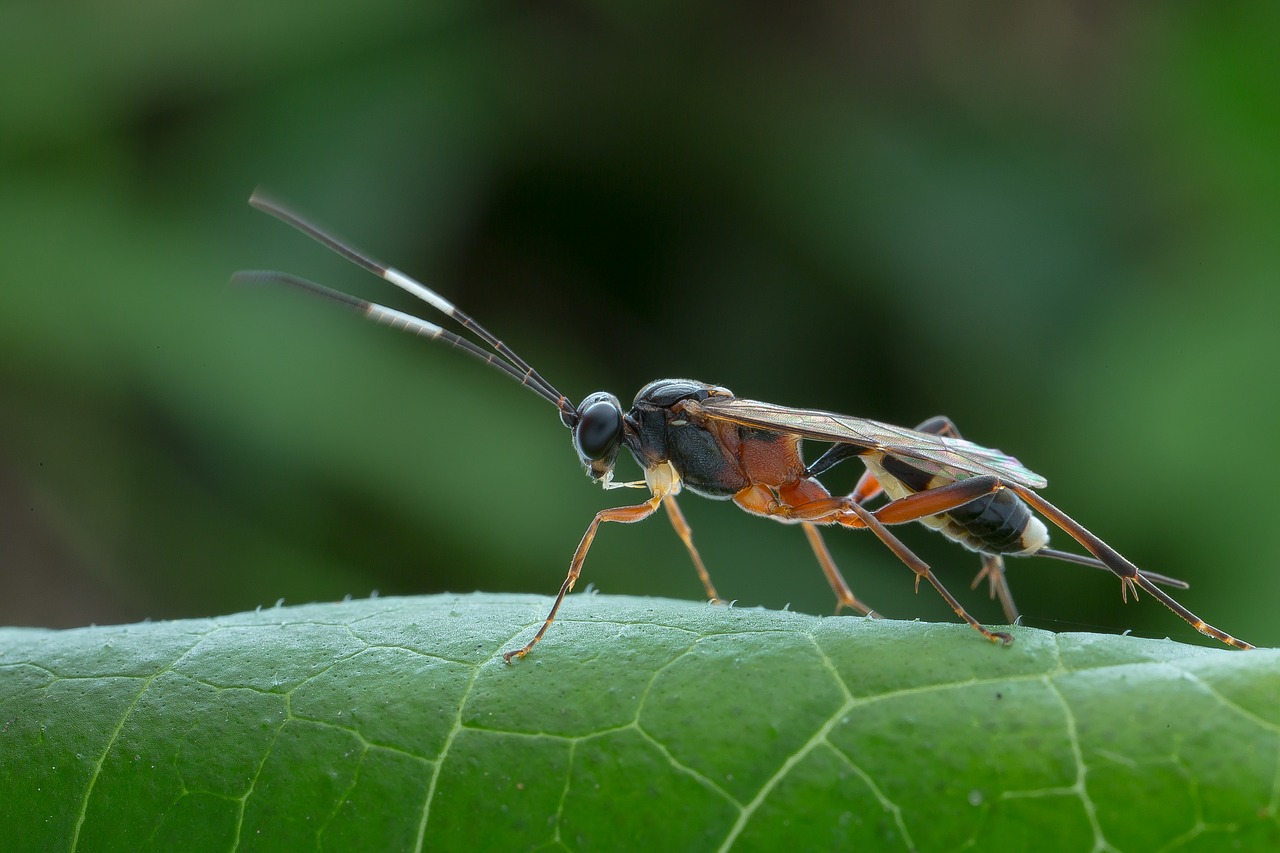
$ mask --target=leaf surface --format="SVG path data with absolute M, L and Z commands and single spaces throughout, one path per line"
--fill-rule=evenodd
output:
M 591 595 L 570 596 L 549 636 L 523 661 L 506 666 L 500 653 L 524 641 L 546 612 L 545 597 L 473 595 L 357 601 L 271 609 L 220 618 L 58 631 L 0 630 L 0 821 L 9 850 L 585 849 L 596 850 L 958 849 L 1169 850 L 1280 849 L 1280 653 L 1207 649 L 1170 642 L 1016 628 L 1011 648 L 991 646 L 966 627 L 728 608 L 690 602 Z

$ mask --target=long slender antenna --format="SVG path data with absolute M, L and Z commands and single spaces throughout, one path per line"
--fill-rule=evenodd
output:
M 232 282 L 238 284 L 267 284 L 288 286 L 338 303 L 359 313 L 376 322 L 450 345 L 495 368 L 559 407 L 562 401 L 567 405 L 567 400 L 554 392 L 530 381 L 527 372 L 471 341 L 421 318 L 335 290 L 297 276 L 283 272 L 251 270 L 234 273 Z
M 437 293 L 401 271 L 380 262 L 265 195 L 259 188 L 249 198 L 250 205 L 284 222 L 355 264 L 416 297 L 471 331 L 496 351 L 500 359 L 470 341 L 427 321 L 384 306 L 354 297 L 285 273 L 254 271 L 237 273 L 232 280 L 283 284 L 339 302 L 364 314 L 372 320 L 436 340 L 441 340 L 499 369 L 542 397 L 556 405 L 566 426 L 572 426 L 577 420 L 576 409 L 570 401 L 516 353 L 477 321 Z

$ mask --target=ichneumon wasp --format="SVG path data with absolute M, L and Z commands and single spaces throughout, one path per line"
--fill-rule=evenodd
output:
M 1044 556 L 1111 571 L 1120 579 L 1123 597 L 1143 589 L 1204 634 L 1242 650 L 1254 647 L 1204 622 L 1156 584 L 1186 588 L 1186 583 L 1140 569 L 1038 493 L 1048 482 L 1007 454 L 964 440 L 948 418 L 934 418 L 912 429 L 825 411 L 794 408 L 737 398 L 726 388 L 688 379 L 660 379 L 641 388 L 628 411 L 611 392 L 593 392 L 576 405 L 477 321 L 411 277 L 367 255 L 256 191 L 249 204 L 288 224 L 357 265 L 418 298 L 478 337 L 488 348 L 423 319 L 280 272 L 248 271 L 235 274 L 234 281 L 282 284 L 335 301 L 375 321 L 445 343 L 487 363 L 556 406 L 588 476 L 605 488 L 645 488 L 651 496 L 638 504 L 604 509 L 595 515 L 573 555 L 567 575 L 543 624 L 523 647 L 504 653 L 507 662 L 524 656 L 543 638 L 579 577 L 588 552 L 602 522 L 637 523 L 663 508 L 689 553 L 709 599 L 720 601 L 675 497 L 684 489 L 712 499 L 728 499 L 749 513 L 801 526 L 841 607 L 869 616 L 879 615 L 853 595 L 822 540 L 819 525 L 868 529 L 916 574 L 915 584 L 926 579 L 964 621 L 991 641 L 1009 644 L 1012 636 L 983 627 L 942 584 L 931 569 L 891 532 L 888 527 L 917 520 L 980 555 L 983 567 L 974 584 L 986 579 L 1012 624 L 1018 617 L 1004 574 L 1003 556 Z M 860 458 L 867 470 L 849 496 L 832 495 L 817 478 L 850 456 Z M 1048 548 L 1048 530 L 1032 509 L 1076 540 L 1090 557 Z M 644 471 L 642 481 L 614 482 L 614 462 L 624 446 Z M 807 438 L 832 446 L 811 464 L 803 462 L 800 443 Z M 865 505 L 882 492 L 889 499 L 874 510 Z

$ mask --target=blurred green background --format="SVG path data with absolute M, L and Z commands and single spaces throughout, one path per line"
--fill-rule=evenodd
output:
M 590 487 L 552 407 L 468 358 L 288 293 L 226 286 L 240 268 L 283 268 L 408 310 L 422 307 L 245 204 L 259 184 L 378 256 L 418 276 L 479 317 L 574 399 L 605 388 L 627 401 L 649 379 L 690 375 L 772 403 L 831 409 L 906 425 L 946 412 L 972 440 L 1009 451 L 1051 480 L 1046 495 L 1140 565 L 1193 583 L 1179 599 L 1208 620 L 1257 644 L 1279 643 L 1280 537 L 1276 537 L 1276 374 L 1280 361 L 1280 111 L 1276 4 L 815 4 L 785 11 L 773 4 L 372 3 L 7 4 L 0 14 L 0 623 L 58 626 L 218 614 L 286 601 L 481 589 L 553 593 L 593 511 L 637 497 Z M 690 495 L 682 502 L 720 592 L 740 603 L 829 613 L 833 599 L 799 532 Z M 1197 633 L 1151 600 L 1123 606 L 1113 577 L 1048 560 L 1014 561 L 1011 580 L 1028 623 L 1058 630 L 1123 630 L 1196 642 Z M 601 533 L 583 578 L 605 592 L 701 597 L 701 587 L 666 520 Z M 951 612 L 866 534 L 827 535 L 856 593 L 890 616 L 953 620 Z M 982 620 L 997 621 L 1000 609 L 967 586 L 978 560 L 927 530 L 903 533 Z M 852 464 L 829 479 L 847 489 L 859 473 Z

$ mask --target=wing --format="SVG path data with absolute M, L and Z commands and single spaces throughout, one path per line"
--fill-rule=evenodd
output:
M 1000 451 L 978 445 L 966 440 L 935 435 L 879 422 L 820 410 L 798 409 L 737 398 L 711 397 L 699 403 L 686 401 L 686 410 L 710 418 L 773 431 L 789 433 L 820 441 L 854 445 L 889 455 L 911 459 L 926 470 L 960 479 L 967 475 L 995 475 L 1004 480 L 1033 489 L 1045 488 L 1047 480 L 1023 466 L 1018 460 Z

